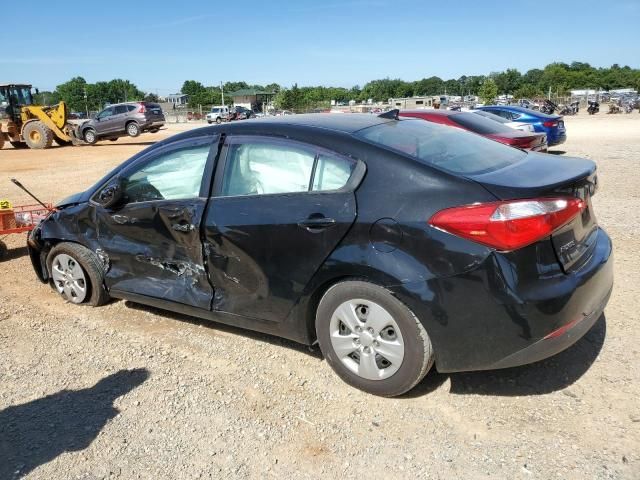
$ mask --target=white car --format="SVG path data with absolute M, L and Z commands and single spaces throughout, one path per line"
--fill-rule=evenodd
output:
M 481 110 L 469 110 L 472 112 L 482 116 L 493 120 L 506 125 L 517 130 L 528 132 L 535 132 L 533 125 L 510 121 L 504 118 L 489 112 Z
M 228 119 L 229 113 L 229 107 L 225 106 L 213 106 L 210 112 L 206 114 L 206 119 L 209 124 L 215 123 L 219 124 Z

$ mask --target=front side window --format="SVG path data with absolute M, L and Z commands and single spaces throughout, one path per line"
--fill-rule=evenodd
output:
M 210 148 L 210 144 L 198 146 L 188 146 L 160 154 L 152 159 L 147 161 L 140 167 L 132 172 L 127 172 L 123 179 L 124 191 L 127 203 L 163 200 L 173 200 L 195 198 L 199 196 L 204 172 Z
M 292 142 L 265 140 L 256 140 L 229 144 L 221 192 L 223 196 L 296 193 L 312 191 L 329 191 L 341 189 L 347 184 L 356 166 L 356 161 L 313 147 Z
M 111 108 L 107 108 L 98 114 L 97 117 L 98 119 L 102 119 L 107 117 L 113 114 L 113 109 Z

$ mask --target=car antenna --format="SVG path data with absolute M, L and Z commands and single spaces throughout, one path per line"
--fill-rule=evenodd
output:
M 34 195 L 16 179 L 15 178 L 11 178 L 11 182 L 12 182 L 18 187 L 24 191 L 41 205 L 46 209 L 48 210 L 51 208 L 45 204 Z
M 398 109 L 394 109 L 389 111 L 388 111 L 378 115 L 379 118 L 397 120 L 400 118 L 398 118 L 400 110 Z

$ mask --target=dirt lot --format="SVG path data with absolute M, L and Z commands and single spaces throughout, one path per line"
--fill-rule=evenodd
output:
M 640 202 L 638 164 L 640 157 L 640 115 L 602 115 L 567 117 L 568 142 L 559 148 L 568 154 L 590 157 L 599 164 L 601 189 L 593 200 L 600 223 L 610 232 L 615 244 L 616 286 L 605 316 L 575 346 L 553 358 L 533 365 L 500 371 L 443 375 L 432 372 L 408 397 L 389 400 L 366 395 L 343 384 L 316 351 L 284 341 L 119 301 L 98 309 L 70 306 L 34 278 L 21 235 L 6 239 L 11 251 L 8 259 L 0 263 L 0 478 L 76 479 L 299 478 L 371 478 L 640 479 L 640 331 L 638 327 L 640 286 Z M 144 146 L 177 130 L 175 125 L 165 132 L 88 147 L 58 148 L 45 151 L 0 150 L 0 198 L 9 197 L 16 203 L 28 201 L 7 179 L 15 175 L 46 200 L 56 200 L 82 189 Z

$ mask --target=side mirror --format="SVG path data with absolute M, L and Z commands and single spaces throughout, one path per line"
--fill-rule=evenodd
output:
M 95 201 L 105 208 L 111 209 L 116 207 L 124 200 L 124 187 L 123 182 L 119 177 L 113 181 L 107 184 L 98 194 Z

